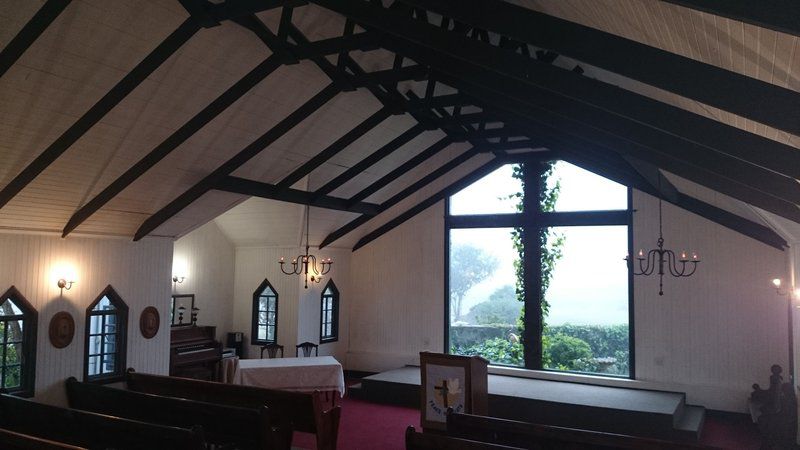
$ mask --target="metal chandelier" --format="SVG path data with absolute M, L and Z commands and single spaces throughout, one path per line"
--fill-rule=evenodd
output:
M 286 263 L 283 257 L 280 258 L 279 264 L 282 272 L 287 275 L 303 275 L 305 279 L 304 287 L 308 289 L 308 282 L 319 283 L 322 277 L 330 271 L 332 264 L 331 258 L 326 259 L 320 258 L 321 268 L 317 267 L 317 258 L 313 255 L 309 253 L 309 214 L 310 210 L 308 204 L 306 207 L 306 238 L 305 253 L 298 256 L 291 261 L 291 271 L 285 268 Z
M 663 277 L 667 273 L 675 277 L 690 277 L 696 272 L 697 265 L 700 261 L 698 254 L 692 251 L 690 258 L 685 251 L 682 251 L 679 258 L 672 250 L 662 248 L 664 244 L 662 229 L 662 202 L 659 198 L 659 237 L 657 243 L 657 247 L 648 251 L 646 255 L 641 248 L 637 254 L 638 268 L 634 267 L 634 275 L 643 275 L 648 276 L 654 273 L 657 267 L 657 273 L 659 277 L 659 296 L 663 295 Z M 626 256 L 625 260 L 630 264 L 631 262 L 630 258 Z M 692 264 L 687 266 L 687 262 Z

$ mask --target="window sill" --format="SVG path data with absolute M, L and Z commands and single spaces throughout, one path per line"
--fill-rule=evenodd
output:
M 543 380 L 567 382 L 596 385 L 620 387 L 629 387 L 634 388 L 639 386 L 641 382 L 631 378 L 615 377 L 574 373 L 569 373 L 541 370 L 535 370 L 529 369 L 490 365 L 488 369 L 488 373 L 494 375 L 500 375 Z
M 101 384 L 99 385 L 115 383 L 127 380 L 125 374 L 115 374 L 110 376 L 98 377 L 93 377 L 85 376 L 84 378 L 85 382 L 95 384 Z

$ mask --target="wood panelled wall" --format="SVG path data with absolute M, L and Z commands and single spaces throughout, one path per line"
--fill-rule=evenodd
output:
M 285 346 L 286 356 L 294 356 L 294 347 L 297 341 L 298 305 L 299 287 L 297 277 L 290 277 L 281 273 L 277 261 L 283 256 L 290 260 L 293 255 L 297 255 L 300 250 L 296 247 L 237 247 L 236 252 L 233 315 L 233 331 L 241 331 L 246 335 L 245 347 L 245 356 L 251 358 L 259 358 L 261 349 L 257 346 L 250 346 L 251 335 L 252 301 L 254 292 L 266 277 L 279 295 L 278 328 L 278 343 Z
M 694 277 L 677 280 L 667 276 L 664 296 L 658 296 L 657 277 L 635 277 L 635 343 L 637 381 L 618 383 L 642 388 L 673 390 L 688 393 L 688 402 L 719 410 L 744 411 L 752 382 L 767 384 L 770 364 L 777 363 L 786 367 L 788 359 L 786 300 L 777 296 L 769 281 L 786 273 L 785 254 L 680 209 L 664 205 L 664 232 L 667 247 L 677 250 L 694 249 L 700 252 L 703 262 Z M 350 341 L 346 367 L 355 370 L 380 371 L 416 361 L 421 350 L 443 351 L 444 253 L 443 203 L 439 203 L 408 222 L 354 253 L 350 265 L 360 268 L 351 272 Z M 634 198 L 634 247 L 652 248 L 657 238 L 657 200 L 636 191 Z
M 237 247 L 236 252 L 233 321 L 234 331 L 243 331 L 246 336 L 246 357 L 257 359 L 260 355 L 260 347 L 249 345 L 251 337 L 252 301 L 254 292 L 266 277 L 279 294 L 278 333 L 278 343 L 285 346 L 285 356 L 294 356 L 295 345 L 304 341 L 319 342 L 319 325 L 321 293 L 327 281 L 332 278 L 340 291 L 340 330 L 338 342 L 322 345 L 319 349 L 319 355 L 332 355 L 343 362 L 347 346 L 348 329 L 349 285 L 348 281 L 350 251 L 326 248 L 321 251 L 312 248 L 311 252 L 318 257 L 330 258 L 334 260 L 333 268 L 319 284 L 310 283 L 308 290 L 304 289 L 302 279 L 299 275 L 289 276 L 282 273 L 278 261 L 283 256 L 289 261 L 304 250 L 298 247 Z
M 169 358 L 169 340 L 168 311 L 170 287 L 169 274 L 172 262 L 173 246 L 170 239 L 149 238 L 133 244 L 129 239 L 74 238 L 64 239 L 50 235 L 0 233 L 0 290 L 4 291 L 12 285 L 16 286 L 38 311 L 38 332 L 36 374 L 36 400 L 57 404 L 66 404 L 63 381 L 71 376 L 83 379 L 85 313 L 88 306 L 108 284 L 112 285 L 129 307 L 127 365 L 143 372 L 167 374 Z M 68 311 L 74 317 L 76 329 L 73 341 L 65 349 L 56 349 L 49 343 L 48 328 L 50 320 L 58 311 Z M 139 328 L 139 316 L 146 306 L 157 306 L 161 319 L 161 326 L 157 335 L 149 340 L 142 338 Z M 55 282 L 65 273 L 70 273 L 76 282 L 71 289 L 60 294 Z
M 443 351 L 444 322 L 444 239 L 443 202 L 439 202 L 414 218 L 355 252 L 351 259 L 351 267 L 359 269 L 351 271 L 350 330 L 350 345 L 347 357 L 347 367 L 353 370 L 380 371 L 418 362 L 419 351 Z
M 173 285 L 173 294 L 195 294 L 195 306 L 199 308 L 198 325 L 216 325 L 217 338 L 225 344 L 225 333 L 233 329 L 233 311 L 235 248 L 213 220 L 206 224 L 175 242 L 173 266 L 173 273 L 185 271 L 186 278 L 183 283 Z

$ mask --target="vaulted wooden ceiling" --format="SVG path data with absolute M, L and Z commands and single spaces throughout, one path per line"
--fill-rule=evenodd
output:
M 778 220 L 800 223 L 800 139 L 800 56 L 798 15 L 785 0 L 759 2 L 696 0 L 544 0 L 398 0 L 391 2 L 356 0 L 156 0 L 144 2 L 87 0 L 0 0 L 0 223 L 1 228 L 133 236 L 180 236 L 252 196 L 331 209 L 314 224 L 322 245 L 361 246 L 501 163 L 544 155 L 562 158 L 657 196 L 778 248 L 787 242 L 768 226 Z M 700 199 L 686 192 L 715 192 Z M 736 201 L 753 209 L 731 207 Z

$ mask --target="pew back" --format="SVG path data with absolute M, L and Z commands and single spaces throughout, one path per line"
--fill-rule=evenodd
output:
M 110 448 L 130 450 L 198 450 L 203 449 L 205 444 L 201 430 L 197 429 L 190 430 L 153 424 L 38 403 L 33 401 L 2 394 L 0 398 L 0 427 L 19 433 L 88 448 Z
M 0 448 L 7 450 L 87 450 L 83 447 L 78 447 L 63 443 L 44 439 L 29 435 L 18 433 L 10 430 L 0 429 Z
M 520 448 L 469 440 L 442 435 L 429 433 L 420 433 L 416 432 L 413 426 L 409 426 L 406 431 L 405 440 L 406 450 L 524 450 Z
M 317 433 L 317 449 L 322 450 L 334 450 L 336 446 L 341 406 L 329 407 L 330 401 L 324 392 L 309 393 L 267 389 L 258 387 L 229 384 L 166 376 L 139 373 L 129 368 L 126 379 L 128 388 L 134 391 L 158 395 L 176 397 L 211 403 L 257 409 L 266 405 L 282 427 L 304 432 Z
M 67 397 L 71 408 L 147 422 L 183 428 L 202 427 L 207 442 L 218 445 L 233 445 L 239 448 L 249 448 L 265 450 L 280 449 L 290 449 L 291 430 L 272 429 L 268 408 L 264 406 L 258 409 L 244 408 L 129 391 L 90 383 L 79 382 L 73 376 L 66 380 Z
M 669 450 L 708 449 L 714 448 L 695 443 L 666 441 L 647 438 L 545 425 L 481 416 L 450 412 L 447 417 L 446 435 L 461 438 L 538 450 L 562 449 L 579 450 L 589 449 L 596 450 L 616 449 Z

